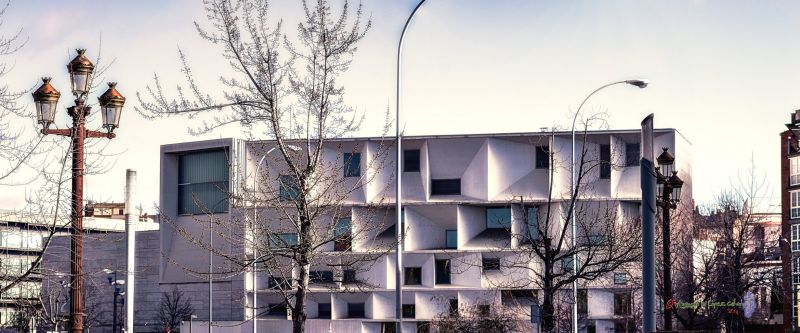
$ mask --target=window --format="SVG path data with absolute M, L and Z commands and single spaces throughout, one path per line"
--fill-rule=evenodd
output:
M 796 218 L 800 218 L 800 191 L 793 191 L 791 192 L 790 193 L 790 218 L 794 219 Z
M 430 322 L 420 321 L 418 321 L 416 327 L 417 325 L 417 333 L 430 333 L 430 326 L 431 326 Z
M 613 278 L 614 284 L 617 285 L 622 285 L 627 284 L 628 277 L 626 273 L 614 273 Z
M 461 179 L 431 179 L 431 195 L 461 195 Z
M 550 157 L 549 146 L 536 146 L 536 169 L 548 169 L 550 165 Z
M 451 273 L 450 260 L 445 259 L 443 260 L 435 260 L 435 284 L 451 284 Z
M 501 267 L 500 258 L 483 258 L 482 261 L 482 266 L 484 271 L 499 271 Z
M 614 293 L 614 315 L 623 316 L 627 316 L 631 314 L 631 296 L 630 292 L 625 292 L 621 293 Z
M 477 312 L 478 316 L 489 316 L 491 311 L 491 308 L 489 304 L 481 304 L 477 305 Z
M 610 149 L 610 145 L 605 144 L 601 144 L 600 147 L 600 179 L 610 179 L 611 171 L 611 164 L 610 162 L 611 158 Z
M 528 207 L 527 210 L 528 233 L 531 241 L 538 240 L 539 235 L 538 226 L 538 207 Z
M 394 322 L 382 322 L 381 325 L 381 329 L 380 333 L 395 333 L 397 332 L 396 327 L 396 323 Z
M 562 270 L 568 272 L 572 272 L 573 270 L 573 260 L 572 256 L 562 258 L 561 262 Z M 580 265 L 580 261 L 578 261 L 577 263 L 578 267 Z
M 792 224 L 791 227 L 791 245 L 792 251 L 800 251 L 800 224 Z
M 445 248 L 448 249 L 456 249 L 457 247 L 457 231 L 455 230 L 446 230 L 446 241 Z
M 406 267 L 404 270 L 404 285 L 421 285 L 421 267 Z
M 268 287 L 271 289 L 279 289 L 283 290 L 287 289 L 291 287 L 290 282 L 290 280 L 286 278 L 280 277 L 271 276 L 268 280 Z
M 449 299 L 448 304 L 448 308 L 450 316 L 458 316 L 459 312 L 458 299 Z
M 178 214 L 195 214 L 227 212 L 228 208 L 229 172 L 227 155 L 224 150 L 207 151 L 188 153 L 179 156 L 178 185 Z
M 587 315 L 588 313 L 588 290 L 586 289 L 578 289 L 577 292 L 577 310 L 579 315 Z
M 500 228 L 511 229 L 511 207 L 486 207 L 486 225 L 487 229 L 496 229 Z
M 789 185 L 791 186 L 800 184 L 800 157 L 794 157 L 789 159 L 790 161 L 790 170 Z
M 403 172 L 420 172 L 420 150 L 404 150 L 403 155 Z
M 329 303 L 319 303 L 318 306 L 318 315 L 317 317 L 321 319 L 331 319 L 331 304 Z
M 348 318 L 365 318 L 365 303 L 348 303 Z
M 277 304 L 269 304 L 268 307 L 268 311 L 269 315 L 278 315 L 285 316 L 288 314 L 288 310 L 286 304 L 287 303 L 279 303 Z
M 636 332 L 638 331 L 634 323 L 630 321 L 624 321 L 620 322 L 615 322 L 614 325 L 614 332 L 617 333 L 623 333 Z
M 415 318 L 415 305 L 413 304 L 403 304 L 402 307 L 402 318 Z
M 361 177 L 361 172 L 360 163 L 361 157 L 360 153 L 344 153 L 343 161 L 344 165 L 344 177 Z
M 356 270 L 346 269 L 343 272 L 343 283 L 356 283 L 357 281 L 356 274 Z
M 298 243 L 298 237 L 297 233 L 278 233 L 276 234 L 272 234 L 270 240 L 270 246 L 274 248 L 286 248 L 292 246 L 296 246 Z
M 334 282 L 333 273 L 332 271 L 311 271 L 309 274 L 309 278 L 311 283 L 330 283 Z
M 639 143 L 630 143 L 625 145 L 626 150 L 625 161 L 625 165 L 629 167 L 634 166 L 639 166 L 641 157 L 640 156 L 640 147 Z
M 279 199 L 282 201 L 290 201 L 294 200 L 298 197 L 300 192 L 299 187 L 299 183 L 296 177 L 289 175 L 280 175 L 279 178 L 280 183 L 279 194 Z
M 334 244 L 334 251 L 347 251 L 351 249 L 351 219 L 348 218 L 344 219 L 339 219 L 334 230 L 334 235 L 335 239 Z

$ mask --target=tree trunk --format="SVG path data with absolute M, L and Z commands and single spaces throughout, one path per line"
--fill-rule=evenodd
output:
M 298 280 L 298 286 L 295 295 L 295 303 L 293 307 L 292 317 L 293 333 L 305 333 L 305 324 L 307 317 L 306 305 L 305 303 L 307 295 L 309 280 L 309 274 L 310 264 L 307 263 L 300 265 Z
M 543 301 L 541 311 L 541 319 L 542 321 L 541 328 L 543 332 L 552 332 L 555 326 L 555 317 L 554 296 L 553 281 L 552 266 L 545 263 L 544 267 L 545 271 L 542 291 L 543 293 Z

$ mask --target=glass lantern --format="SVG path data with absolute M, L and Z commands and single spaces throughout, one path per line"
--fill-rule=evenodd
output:
M 51 78 L 44 76 L 42 85 L 35 91 L 32 94 L 35 104 L 38 122 L 46 129 L 54 122 L 55 113 L 60 94 L 50 83 Z
M 110 134 L 113 130 L 119 127 L 119 122 L 122 108 L 125 102 L 125 98 L 115 89 L 116 82 L 108 83 L 109 89 L 98 98 L 101 109 L 101 113 L 103 122 L 103 126 L 107 129 Z
M 80 96 L 86 94 L 90 88 L 90 84 L 94 66 L 90 60 L 85 55 L 85 49 L 76 49 L 78 54 L 67 66 L 70 76 L 73 95 Z

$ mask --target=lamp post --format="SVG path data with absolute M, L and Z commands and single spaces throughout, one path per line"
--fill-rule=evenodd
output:
M 396 238 L 397 243 L 396 248 L 395 284 L 396 289 L 395 302 L 396 328 L 397 332 L 402 333 L 402 260 L 403 236 L 402 223 L 403 219 L 402 204 L 402 190 L 401 186 L 402 170 L 402 153 L 401 114 L 401 78 L 402 56 L 402 49 L 405 33 L 415 14 L 426 0 L 421 0 L 416 6 L 408 17 L 402 29 L 398 45 L 397 53 L 396 76 Z
M 574 206 L 577 202 L 578 186 L 576 182 L 578 177 L 575 165 L 575 150 L 576 142 L 575 127 L 577 119 L 581 112 L 583 106 L 593 95 L 603 89 L 614 85 L 623 84 L 628 84 L 642 89 L 648 87 L 649 81 L 645 79 L 637 79 L 633 80 L 626 80 L 609 83 L 599 87 L 586 96 L 577 109 L 573 118 L 571 133 L 571 185 L 570 190 L 573 202 L 573 210 L 570 214 L 571 218 L 571 229 L 573 237 L 572 242 L 574 247 L 577 233 L 577 229 L 574 211 Z M 572 314 L 572 324 L 574 333 L 578 333 L 578 320 L 577 277 L 572 284 L 573 299 Z M 577 274 L 578 262 L 577 253 L 573 253 L 572 266 L 573 274 Z
M 119 295 L 124 295 L 119 286 L 125 284 L 125 280 L 117 280 L 117 270 L 104 269 L 103 271 L 107 274 L 109 274 L 108 278 L 109 284 L 114 287 L 113 302 L 113 308 L 112 315 L 113 319 L 112 324 L 112 333 L 117 333 L 117 300 Z
M 118 127 L 121 111 L 126 99 L 115 89 L 116 83 L 110 83 L 107 91 L 99 97 L 99 101 L 103 123 L 106 133 L 85 129 L 85 119 L 92 109 L 84 104 L 91 87 L 94 66 L 85 55 L 85 50 L 78 48 L 77 55 L 67 66 L 71 81 L 71 89 L 75 98 L 75 105 L 68 108 L 68 113 L 72 119 L 72 127 L 65 129 L 49 129 L 54 120 L 57 104 L 60 94 L 50 83 L 50 77 L 45 77 L 41 86 L 32 93 L 36 108 L 38 121 L 42 126 L 41 133 L 45 135 L 50 134 L 71 137 L 72 163 L 71 264 L 70 270 L 71 278 L 70 330 L 74 333 L 81 333 L 83 329 L 84 304 L 83 293 L 82 246 L 83 228 L 82 224 L 83 206 L 84 142 L 86 138 L 115 138 L 113 130 Z
M 257 165 L 255 174 L 253 176 L 253 231 L 253 265 L 252 270 L 253 274 L 252 278 L 253 292 L 253 324 L 252 322 L 253 333 L 257 333 L 257 289 L 256 285 L 257 279 L 257 262 L 258 255 L 256 251 L 256 229 L 255 227 L 257 219 L 256 192 L 258 183 L 257 180 L 263 163 L 268 155 L 277 149 L 277 147 L 272 147 L 262 156 Z M 291 145 L 284 146 L 290 151 L 296 152 L 301 150 L 298 146 Z
M 661 196 L 657 199 L 657 204 L 662 210 L 663 225 L 662 230 L 663 260 L 663 287 L 662 298 L 664 306 L 664 331 L 672 331 L 672 312 L 673 308 L 670 305 L 672 298 L 671 265 L 670 241 L 670 209 L 677 209 L 677 204 L 680 200 L 681 190 L 684 182 L 677 175 L 678 172 L 674 170 L 674 157 L 669 153 L 669 149 L 665 147 L 662 153 L 657 159 L 659 166 L 656 170 L 657 184 L 657 194 Z

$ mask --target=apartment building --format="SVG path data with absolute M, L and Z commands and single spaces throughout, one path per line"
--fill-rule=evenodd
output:
M 782 260 L 783 270 L 782 279 L 784 291 L 784 299 L 792 300 L 783 304 L 783 314 L 790 313 L 792 321 L 784 321 L 784 331 L 797 330 L 800 325 L 798 318 L 798 302 L 797 291 L 800 284 L 800 239 L 800 110 L 796 110 L 790 117 L 790 122 L 786 124 L 787 130 L 780 133 L 781 149 L 780 153 L 781 159 L 781 231 L 782 239 L 787 241 L 782 247 Z
M 68 240 L 70 232 L 68 216 L 55 217 L 51 215 L 34 214 L 15 211 L 1 211 L 0 216 L 0 284 L 15 280 L 29 270 L 35 260 L 41 256 L 47 238 L 52 236 L 57 238 L 62 237 Z M 0 297 L 0 328 L 10 325 L 21 309 L 32 309 L 40 306 L 43 276 L 47 275 L 47 270 L 34 271 Z M 102 207 L 115 207 L 114 214 L 92 216 L 87 214 L 84 220 L 84 227 L 89 239 L 106 234 L 119 234 L 125 230 L 124 223 L 122 219 L 124 205 L 112 203 L 101 203 L 97 204 L 89 203 L 87 211 L 95 205 Z M 143 217 L 141 222 L 147 222 L 151 225 L 155 225 L 151 218 Z M 68 241 L 65 250 L 69 249 Z
M 568 196 L 570 183 L 570 133 L 526 133 L 405 137 L 402 172 L 405 234 L 402 271 L 404 332 L 426 331 L 425 324 L 440 314 L 475 305 L 485 307 L 514 306 L 519 308 L 520 318 L 528 326 L 529 304 L 538 293 L 531 270 L 514 270 L 502 264 L 528 247 L 524 240 L 530 225 L 522 216 L 537 216 L 545 204 L 557 210 Z M 259 332 L 289 331 L 291 315 L 276 289 L 288 281 L 259 270 L 255 286 L 249 272 L 213 278 L 210 295 L 208 277 L 197 273 L 224 269 L 224 259 L 209 252 L 197 239 L 232 230 L 208 232 L 209 219 L 243 221 L 254 212 L 247 203 L 236 205 L 218 190 L 227 188 L 229 193 L 244 194 L 251 183 L 274 190 L 275 195 L 293 195 L 279 163 L 269 160 L 255 176 L 258 163 L 275 142 L 222 139 L 161 146 L 160 206 L 162 211 L 161 246 L 160 281 L 163 289 L 180 288 L 191 300 L 198 322 L 207 321 L 211 309 L 215 325 L 240 322 L 257 316 Z M 395 257 L 390 245 L 394 237 L 394 154 L 381 154 L 382 149 L 392 150 L 393 140 L 378 138 L 331 139 L 322 156 L 346 178 L 369 174 L 371 181 L 348 193 L 338 222 L 354 231 L 379 225 L 367 241 L 353 239 L 348 252 L 339 252 L 340 244 L 329 244 L 331 256 L 352 256 L 378 249 L 387 249 L 366 270 L 350 271 L 323 264 L 312 264 L 312 289 L 308 299 L 308 332 L 390 332 L 394 326 Z M 585 150 L 605 162 L 587 174 L 588 183 L 580 201 L 587 203 L 602 202 L 619 212 L 619 220 L 636 219 L 640 210 L 639 130 L 609 130 L 587 132 L 585 145 L 578 142 L 578 152 Z M 580 284 L 579 307 L 582 332 L 624 331 L 631 322 L 633 287 L 630 272 L 616 272 L 608 278 Z M 691 145 L 676 129 L 655 130 L 655 148 L 666 147 L 676 156 L 676 168 L 684 182 L 683 198 L 691 199 Z M 279 241 L 289 245 L 296 241 L 297 235 L 283 229 L 274 211 L 256 208 L 259 223 L 266 220 Z M 227 243 L 221 235 L 218 240 L 231 253 L 251 256 L 251 248 Z M 224 325 L 215 329 L 243 331 L 252 330 L 250 325 Z M 376 170 L 371 162 L 379 156 L 386 160 Z M 230 223 L 229 229 L 243 228 L 243 224 Z M 360 288 L 347 288 L 357 282 Z

